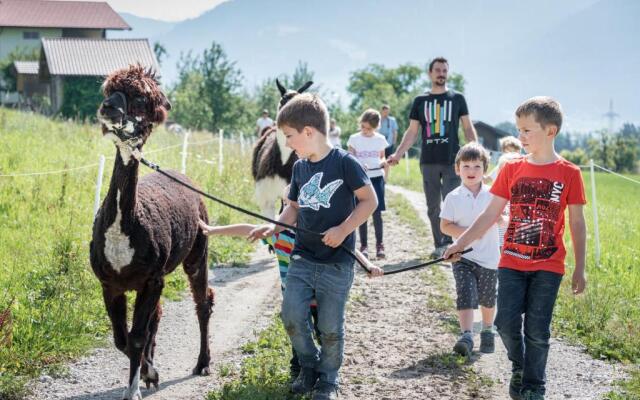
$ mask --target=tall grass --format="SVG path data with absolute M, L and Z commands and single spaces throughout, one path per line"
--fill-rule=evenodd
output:
M 77 355 L 111 333 L 98 284 L 90 268 L 88 258 L 93 218 L 93 207 L 97 165 L 89 168 L 51 175 L 11 177 L 0 177 L 0 316 L 5 311 L 8 316 L 3 324 L 0 320 L 0 398 L 20 398 L 24 378 L 34 376 L 64 360 Z M 112 170 L 115 151 L 113 144 L 103 139 L 98 126 L 51 120 L 37 115 L 0 109 L 0 175 L 25 172 L 58 170 L 97 163 L 100 154 L 107 156 L 102 196 L 106 194 Z M 218 141 L 191 146 L 186 173 L 204 189 L 222 197 L 255 209 L 250 197 L 253 191 L 247 154 L 242 156 L 237 145 L 227 142 L 223 175 L 217 173 Z M 181 164 L 181 138 L 159 128 L 151 137 L 144 149 L 148 159 L 158 163 L 165 168 L 179 169 Z M 253 246 L 244 241 L 227 238 L 210 238 L 210 259 L 212 263 L 243 263 Z M 212 223 L 223 224 L 246 221 L 245 217 L 232 210 L 207 202 Z M 165 294 L 174 297 L 187 285 L 179 270 L 168 279 Z M 195 133 L 189 141 L 200 143 L 212 139 L 211 134 Z M 173 145 L 177 147 L 153 153 L 152 151 Z M 141 175 L 150 171 L 141 166 Z
M 587 247 L 587 290 L 583 295 L 575 296 L 571 293 L 571 278 L 574 262 L 569 230 L 567 224 L 564 241 L 567 246 L 567 272 L 562 285 L 554 316 L 554 331 L 558 334 L 584 344 L 591 355 L 597 358 L 604 358 L 632 364 L 640 364 L 640 211 L 640 185 L 610 174 L 596 172 L 597 206 L 601 247 L 601 258 L 599 266 L 595 262 L 595 243 L 590 171 L 583 171 L 587 201 L 584 210 L 588 228 Z M 417 160 L 411 159 L 410 164 L 410 175 L 406 175 L 404 163 L 391 171 L 391 182 L 417 191 L 422 191 L 422 182 Z M 635 373 L 627 386 L 628 395 L 640 397 L 640 374 Z M 639 180 L 637 176 L 629 176 Z

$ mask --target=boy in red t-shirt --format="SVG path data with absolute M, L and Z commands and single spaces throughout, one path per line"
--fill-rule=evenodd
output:
M 563 241 L 565 208 L 569 209 L 569 222 L 576 263 L 572 278 L 573 294 L 579 294 L 585 290 L 585 259 L 586 231 L 583 208 L 586 203 L 582 178 L 579 168 L 559 156 L 554 149 L 554 140 L 562 125 L 562 111 L 558 102 L 548 97 L 534 97 L 521 104 L 516 111 L 516 122 L 523 147 L 528 154 L 524 157 L 508 162 L 498 176 L 491 190 L 494 197 L 488 207 L 476 220 L 444 253 L 445 258 L 458 259 L 457 254 L 487 230 L 499 217 L 508 201 L 511 205 L 509 225 L 504 238 L 504 246 L 499 265 L 496 326 L 512 363 L 512 375 L 509 387 L 510 398 L 533 400 L 545 399 L 545 373 L 549 344 L 551 318 L 560 283 L 564 272 L 565 247 Z

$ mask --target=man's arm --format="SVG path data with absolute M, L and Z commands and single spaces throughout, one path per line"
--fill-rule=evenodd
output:
M 508 201 L 507 199 L 494 195 L 491 201 L 487 207 L 478 217 L 470 227 L 466 229 L 459 238 L 457 238 L 453 244 L 449 246 L 443 255 L 446 260 L 453 255 L 462 251 L 467 247 L 475 240 L 481 237 L 492 225 L 496 223 Z
M 472 123 L 470 118 L 469 115 L 465 115 L 460 117 L 463 127 L 465 138 L 467 143 L 469 142 L 476 141 L 478 140 L 477 135 L 475 128 Z
M 371 184 L 367 184 L 353 192 L 358 200 L 358 204 L 350 215 L 339 225 L 331 228 L 327 230 L 323 239 L 323 243 L 331 247 L 337 247 L 344 241 L 346 237 L 367 220 L 377 207 L 378 203 L 376 195 Z
M 585 270 L 586 256 L 586 225 L 583 210 L 583 205 L 579 204 L 571 204 L 568 206 L 569 214 L 569 224 L 574 251 L 575 264 L 575 268 L 572 279 L 572 288 L 574 294 L 579 294 L 583 292 L 586 286 Z
M 398 147 L 395 153 L 389 156 L 388 161 L 390 165 L 396 165 L 402 157 L 407 150 L 415 143 L 418 137 L 419 129 L 420 124 L 418 120 L 410 119 L 410 123 L 404 135 L 401 143 Z
M 396 121 L 394 119 L 394 123 L 392 131 L 392 143 L 389 144 L 391 145 L 395 145 L 397 141 L 398 126 Z

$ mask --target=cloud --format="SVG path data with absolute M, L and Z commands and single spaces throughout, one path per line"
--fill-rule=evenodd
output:
M 300 28 L 295 26 L 289 25 L 282 25 L 282 24 L 275 27 L 276 32 L 277 36 L 282 37 L 290 35 L 301 32 L 303 30 Z
M 334 48 L 343 53 L 350 59 L 354 61 L 364 61 L 367 57 L 367 52 L 355 44 L 344 40 L 338 39 L 329 39 L 329 45 Z

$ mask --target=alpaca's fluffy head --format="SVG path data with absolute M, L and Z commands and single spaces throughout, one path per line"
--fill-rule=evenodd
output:
M 98 117 L 102 124 L 103 134 L 112 134 L 115 141 L 129 141 L 134 140 L 140 143 L 144 143 L 150 134 L 153 124 L 163 123 L 167 116 L 167 112 L 171 109 L 171 105 L 162 91 L 155 72 L 140 65 L 132 65 L 127 68 L 120 69 L 110 74 L 103 83 L 102 88 L 105 99 L 98 110 Z

